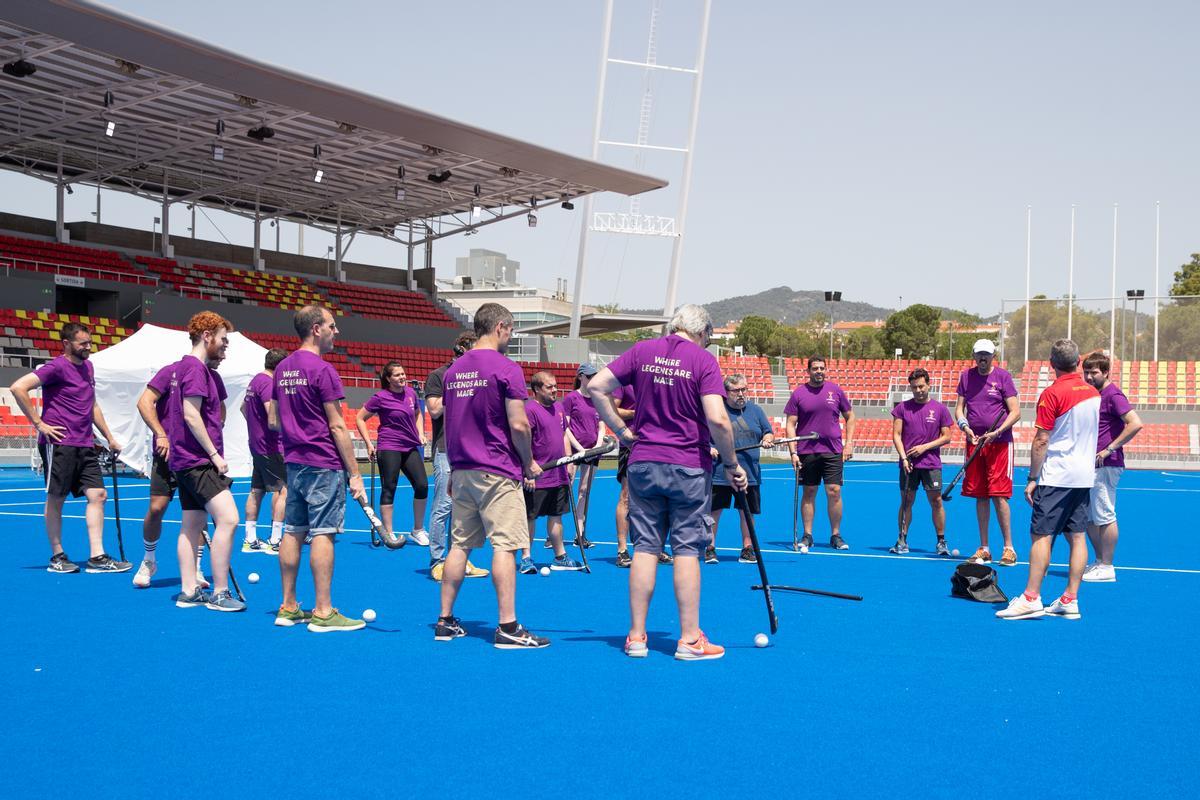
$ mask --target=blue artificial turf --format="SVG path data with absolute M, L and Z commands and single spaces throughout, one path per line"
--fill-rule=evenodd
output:
M 1200 495 L 1200 473 L 1127 472 L 1121 486 L 1118 583 L 1083 586 L 1080 620 L 998 621 L 991 607 L 948 596 L 954 561 L 934 559 L 927 504 L 918 498 L 907 558 L 886 554 L 895 537 L 895 464 L 861 464 L 847 468 L 845 531 L 850 553 L 830 552 L 823 501 L 818 500 L 815 549 L 807 555 L 790 553 L 792 497 L 788 468 L 767 468 L 759 530 L 772 582 L 862 594 L 864 603 L 801 595 L 775 595 L 781 628 L 767 649 L 754 649 L 753 636 L 768 627 L 754 565 L 737 564 L 737 518 L 727 512 L 718 537 L 723 564 L 704 567 L 703 628 L 729 651 L 722 661 L 684 665 L 671 659 L 677 627 L 669 568 L 661 568 L 650 620 L 651 657 L 635 661 L 620 654 L 627 627 L 626 572 L 613 566 L 613 473 L 601 473 L 592 496 L 592 575 L 517 576 L 521 622 L 554 641 L 548 650 L 513 654 L 490 647 L 496 612 L 490 580 L 467 580 L 457 610 L 471 635 L 449 644 L 432 641 L 438 586 L 427 578 L 427 552 L 412 545 L 398 552 L 373 549 L 356 509 L 337 549 L 334 603 L 354 616 L 371 606 L 380 617 L 362 633 L 325 637 L 271 625 L 280 583 L 274 557 L 236 553 L 233 563 L 250 606 L 244 615 L 175 609 L 177 505 L 169 511 L 154 586 L 141 592 L 130 587 L 131 575 L 49 575 L 37 479 L 27 470 L 0 470 L 0 509 L 7 550 L 0 580 L 6 604 L 0 674 L 6 700 L 0 797 L 92 796 L 334 797 L 462 795 L 607 797 L 651 793 L 784 797 L 1041 797 L 1077 795 L 1180 796 L 1190 793 L 1199 728 L 1195 693 L 1200 565 L 1190 513 Z M 124 478 L 120 501 L 127 557 L 137 564 L 147 483 Z M 969 555 L 977 544 L 973 503 L 958 496 L 948 505 L 950 545 Z M 74 560 L 87 558 L 81 502 L 69 502 L 64 541 Z M 1028 507 L 1016 499 L 1013 526 L 1021 561 L 1028 555 Z M 1025 563 L 999 573 L 1009 595 L 1024 588 Z M 1066 567 L 1053 566 L 1044 594 L 1061 592 Z M 408 493 L 399 492 L 397 527 L 408 527 Z M 312 603 L 307 564 L 301 569 L 301 599 Z M 112 519 L 105 540 L 116 551 Z M 538 540 L 534 559 L 548 562 Z

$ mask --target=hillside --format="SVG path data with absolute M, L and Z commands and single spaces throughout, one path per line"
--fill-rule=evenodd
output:
M 824 319 L 829 314 L 829 304 L 824 301 L 824 292 L 811 290 L 795 291 L 784 285 L 754 294 L 723 299 L 704 304 L 717 326 L 721 326 L 732 320 L 740 320 L 749 315 L 760 315 L 785 323 L 796 324 L 818 314 Z M 835 318 L 840 321 L 870 321 L 887 318 L 894 310 L 845 299 L 834 308 Z M 659 314 L 661 309 L 630 310 L 630 313 Z

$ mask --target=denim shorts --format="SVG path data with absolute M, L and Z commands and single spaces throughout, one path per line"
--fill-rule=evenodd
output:
M 634 552 L 656 554 L 661 553 L 669 535 L 673 556 L 699 556 L 712 541 L 712 517 L 708 515 L 711 473 L 705 470 L 658 462 L 636 462 L 629 465 L 626 477 L 629 490 L 629 523 Z
M 289 463 L 287 467 L 287 496 L 285 510 L 284 528 L 286 533 L 303 533 L 311 536 L 336 534 L 342 532 L 344 525 L 346 494 L 346 479 L 344 471 Z

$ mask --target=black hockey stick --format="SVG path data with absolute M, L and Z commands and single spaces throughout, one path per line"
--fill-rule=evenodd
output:
M 753 588 L 761 588 L 764 594 L 769 620 L 770 629 L 772 634 L 776 633 L 778 629 L 778 620 L 775 613 L 771 591 L 771 586 L 768 579 L 762 553 L 757 536 L 752 514 L 748 510 L 748 499 L 746 491 L 742 490 L 738 492 L 742 502 L 740 512 L 749 534 L 756 560 L 761 581 L 761 585 Z

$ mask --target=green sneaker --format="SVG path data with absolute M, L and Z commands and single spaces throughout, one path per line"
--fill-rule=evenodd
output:
M 293 609 L 279 608 L 276 615 L 274 625 L 284 627 L 289 627 L 300 624 L 307 624 L 312 618 L 312 612 L 303 610 L 299 605 Z
M 317 633 L 334 632 L 346 632 L 360 630 L 366 626 L 364 620 L 347 618 L 334 608 L 329 616 L 323 617 L 313 614 L 308 624 L 308 631 Z

